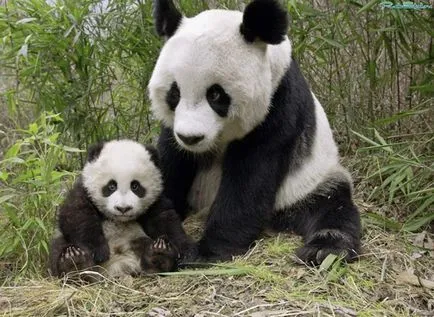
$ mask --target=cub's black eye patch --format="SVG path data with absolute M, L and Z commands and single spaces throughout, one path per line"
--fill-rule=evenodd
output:
M 108 197 L 112 194 L 117 190 L 117 185 L 116 181 L 112 180 L 110 180 L 102 189 L 102 193 L 104 197 Z
M 130 185 L 131 190 L 134 194 L 140 198 L 142 198 L 144 197 L 146 193 L 146 189 L 136 180 L 133 180 Z
M 171 86 L 171 87 L 167 93 L 166 97 L 166 101 L 172 111 L 174 111 L 179 102 L 180 98 L 180 91 L 178 86 L 176 82 L 173 82 Z
M 206 97 L 208 102 L 211 107 L 218 115 L 222 117 L 226 117 L 227 116 L 229 107 L 231 102 L 231 98 L 219 84 L 215 84 L 208 88 L 208 89 L 206 93 Z

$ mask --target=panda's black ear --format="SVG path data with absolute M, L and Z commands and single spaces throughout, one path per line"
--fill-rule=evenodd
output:
M 182 19 L 182 15 L 177 9 L 172 1 L 173 0 L 154 0 L 153 16 L 155 22 L 156 30 L 159 36 L 163 36 L 167 38 L 171 37 L 176 31 Z
M 88 148 L 87 157 L 87 162 L 91 162 L 97 159 L 99 156 L 106 142 L 105 141 L 101 141 L 99 142 L 89 146 Z
M 146 150 L 147 150 L 151 157 L 152 162 L 159 168 L 160 166 L 160 162 L 158 150 L 153 146 L 149 145 L 145 145 Z
M 240 27 L 240 31 L 247 42 L 252 42 L 258 39 L 268 44 L 278 44 L 283 41 L 288 30 L 289 21 L 287 12 L 280 4 L 277 0 L 253 0 L 245 9 L 243 15 L 243 21 Z

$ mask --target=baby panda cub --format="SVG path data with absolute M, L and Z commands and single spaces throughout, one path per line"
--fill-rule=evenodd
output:
M 89 148 L 87 161 L 80 176 L 68 194 L 57 215 L 57 227 L 51 246 L 49 263 L 51 274 L 55 276 L 61 276 L 66 273 L 85 269 L 98 270 L 102 269 L 110 277 L 175 270 L 179 254 L 190 242 L 179 218 L 169 201 L 162 196 L 163 181 L 158 165 L 158 156 L 155 149 L 130 140 L 115 140 L 94 145 Z

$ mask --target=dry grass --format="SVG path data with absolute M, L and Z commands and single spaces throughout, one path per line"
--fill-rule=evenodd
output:
M 65 281 L 38 277 L 30 279 L 19 278 L 0 287 L 0 314 L 7 316 L 195 316 L 300 316 L 304 315 L 339 316 L 434 316 L 434 289 L 430 281 L 434 280 L 433 253 L 414 246 L 412 241 L 422 235 L 391 234 L 375 226 L 365 223 L 364 238 L 364 254 L 359 261 L 350 265 L 344 265 L 338 261 L 324 269 L 315 269 L 295 264 L 292 258 L 293 250 L 302 243 L 298 237 L 282 234 L 264 237 L 250 252 L 231 263 L 207 269 L 183 271 L 167 276 L 149 276 L 135 279 L 131 278 L 116 281 L 107 279 L 91 285 L 74 285 Z M 187 224 L 189 231 L 196 235 L 200 232 L 200 220 L 194 219 Z

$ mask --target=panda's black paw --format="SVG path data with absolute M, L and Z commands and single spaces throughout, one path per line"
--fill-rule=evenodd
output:
M 154 242 L 151 247 L 152 251 L 154 254 L 158 254 L 172 256 L 177 258 L 180 256 L 179 255 L 176 249 L 170 242 L 166 237 L 158 237 Z
M 67 273 L 81 270 L 92 267 L 94 264 L 91 256 L 88 251 L 83 248 L 74 245 L 70 245 L 64 249 L 60 255 L 58 263 L 58 269 L 60 273 Z
M 142 256 L 142 260 L 144 269 L 146 273 L 155 273 L 173 271 L 176 269 L 177 260 L 179 257 L 178 251 L 175 246 L 168 241 L 166 237 L 161 237 L 152 242 L 148 248 Z
M 213 253 L 209 251 L 211 250 L 206 250 L 205 255 L 200 252 L 201 250 L 199 244 L 192 244 L 184 253 L 179 262 L 179 268 L 197 268 L 208 267 L 216 263 L 232 260 L 233 254 L 239 254 L 237 253 L 233 253 L 229 251 L 225 252 Z
M 349 234 L 340 231 L 335 229 L 328 230 L 324 229 L 315 233 L 306 243 L 303 247 L 299 248 L 296 252 L 296 261 L 299 262 L 310 265 L 320 265 L 329 254 L 334 254 L 349 262 L 356 260 L 358 256 L 359 250 L 358 240 L 354 238 Z

